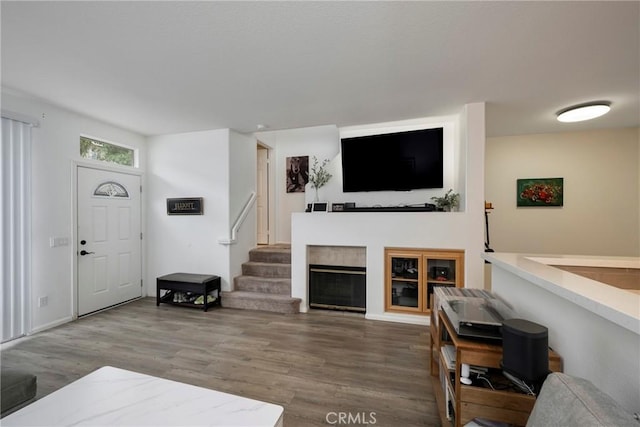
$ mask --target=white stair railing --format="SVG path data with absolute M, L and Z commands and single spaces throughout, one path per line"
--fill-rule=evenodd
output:
M 252 206 L 255 202 L 256 198 L 256 193 L 252 192 L 249 197 L 249 198 L 235 222 L 233 226 L 230 231 L 230 237 L 226 238 L 219 238 L 218 241 L 221 244 L 226 245 L 230 245 L 236 243 L 237 239 L 236 240 L 237 233 L 240 227 L 246 218 Z

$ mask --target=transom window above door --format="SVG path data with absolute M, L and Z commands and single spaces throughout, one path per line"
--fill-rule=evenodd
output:
M 128 147 L 109 142 L 83 136 L 80 136 L 80 154 L 82 158 L 96 160 L 104 162 L 115 163 L 121 165 L 134 167 L 135 165 L 136 150 Z

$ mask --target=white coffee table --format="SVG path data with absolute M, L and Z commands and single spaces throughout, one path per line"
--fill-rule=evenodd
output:
M 190 426 L 266 426 L 271 427 L 283 425 L 283 407 L 264 402 L 112 367 L 103 367 L 11 414 L 0 420 L 1 426 Z

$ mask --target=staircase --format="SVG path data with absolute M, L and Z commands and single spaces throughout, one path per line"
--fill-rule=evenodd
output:
M 247 309 L 274 312 L 288 314 L 299 313 L 300 299 L 291 297 L 291 250 L 290 245 L 281 244 L 259 247 L 251 250 L 249 254 L 249 261 L 242 265 L 242 275 L 234 278 L 234 291 L 222 293 L 222 306 L 229 308 Z

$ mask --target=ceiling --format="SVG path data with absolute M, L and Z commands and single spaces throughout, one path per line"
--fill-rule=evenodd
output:
M 107 1 L 34 2 L 1 1 L 2 86 L 145 135 L 225 128 L 252 133 L 260 123 L 272 130 L 331 124 L 345 126 L 459 113 L 465 103 L 487 102 L 487 136 L 494 136 L 640 126 L 640 2 L 579 2 L 429 1 L 425 2 L 197 1 Z M 560 124 L 555 119 L 555 113 L 566 106 L 596 100 L 611 100 L 612 111 L 602 118 L 579 124 Z

